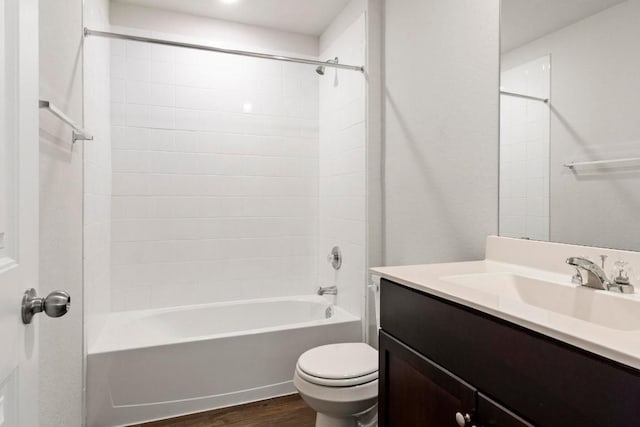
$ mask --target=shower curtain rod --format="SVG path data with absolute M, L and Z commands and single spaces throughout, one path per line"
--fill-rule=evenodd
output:
M 228 49 L 196 44 L 179 42 L 168 40 L 139 36 L 94 30 L 84 27 L 84 36 L 95 36 L 127 40 L 185 48 L 221 53 L 244 56 L 288 62 L 299 63 L 350 70 L 364 72 L 364 66 L 358 66 L 328 62 L 292 57 L 276 55 L 266 54 L 256 52 Z
M 533 97 L 535 96 L 526 95 L 512 92 L 510 92 L 504 91 L 500 91 L 500 95 L 504 95 L 516 97 L 533 100 L 540 101 L 546 103 L 550 102 L 548 98 Z

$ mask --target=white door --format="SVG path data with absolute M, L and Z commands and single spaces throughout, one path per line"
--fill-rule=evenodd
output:
M 0 427 L 34 427 L 38 425 L 38 383 L 37 378 L 38 356 L 38 319 L 29 325 L 22 324 L 20 306 L 24 291 L 28 288 L 37 288 L 38 278 L 38 14 L 37 0 L 0 0 Z

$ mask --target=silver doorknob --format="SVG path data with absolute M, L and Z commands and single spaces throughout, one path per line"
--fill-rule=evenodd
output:
M 463 427 L 469 422 L 471 422 L 471 418 L 469 414 L 464 414 L 464 416 L 461 412 L 457 412 L 455 415 L 456 422 L 458 426 Z
M 35 289 L 32 288 L 25 291 L 22 301 L 22 320 L 24 324 L 30 324 L 34 315 L 43 311 L 50 317 L 54 318 L 63 316 L 69 311 L 71 303 L 71 297 L 67 292 L 61 291 L 53 291 L 45 298 L 38 298 Z

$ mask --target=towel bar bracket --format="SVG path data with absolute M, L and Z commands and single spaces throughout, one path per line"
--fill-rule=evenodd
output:
M 39 102 L 39 108 L 48 110 L 50 112 L 68 125 L 73 129 L 72 134 L 72 144 L 79 140 L 86 141 L 93 140 L 93 136 L 85 130 L 78 125 L 61 110 L 51 103 L 50 101 L 41 99 Z

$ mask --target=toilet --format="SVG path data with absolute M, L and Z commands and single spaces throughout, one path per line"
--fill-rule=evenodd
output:
M 378 392 L 378 352 L 366 343 L 341 343 L 321 346 L 308 350 L 300 356 L 296 365 L 293 382 L 300 395 L 310 407 L 317 412 L 316 427 L 356 427 L 359 420 L 374 416 L 368 412 L 375 411 Z M 359 425 L 377 425 L 370 422 L 363 422 Z
M 365 343 L 358 343 L 341 343 L 325 345 L 310 349 L 301 355 L 296 364 L 293 381 L 295 387 L 308 405 L 317 412 L 316 419 L 316 427 L 377 427 L 378 365 L 378 350 Z M 367 310 L 371 319 L 375 316 L 374 330 L 375 340 L 368 340 L 377 342 L 377 330 L 379 326 L 379 280 L 374 279 L 374 284 L 369 286 L 369 306 Z

